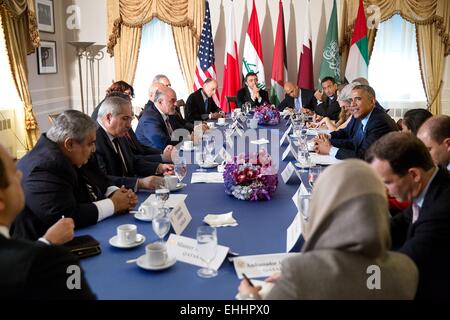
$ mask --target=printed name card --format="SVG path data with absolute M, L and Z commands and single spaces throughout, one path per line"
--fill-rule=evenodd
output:
M 282 160 L 285 160 L 288 156 L 290 153 L 298 162 L 297 153 L 290 143 L 284 152 L 282 156 Z
M 177 234 L 181 234 L 185 229 L 188 225 L 192 219 L 192 217 L 188 210 L 184 201 L 181 201 L 171 212 L 170 219 L 172 226 L 176 233 Z
M 281 174 L 282 179 L 285 184 L 294 176 L 297 176 L 299 180 L 300 178 L 300 176 L 293 164 L 290 161 L 288 164 Z
M 271 275 L 276 272 L 281 272 L 281 261 L 287 257 L 295 253 L 279 253 L 277 254 L 256 255 L 250 256 L 245 256 L 237 257 L 233 259 L 234 267 L 239 279 L 243 279 L 242 273 L 244 273 L 250 278 L 267 277 Z
M 287 230 L 286 251 L 286 252 L 290 252 L 297 242 L 302 232 L 301 223 L 301 218 L 300 213 L 297 213 L 293 221 Z
M 285 141 L 289 134 L 292 129 L 292 123 L 289 127 L 284 133 L 281 139 L 280 140 L 280 146 L 283 145 L 284 141 Z
M 197 249 L 197 243 L 196 239 L 180 236 L 171 233 L 167 242 L 167 249 L 170 256 L 176 257 L 177 260 L 193 265 L 201 267 L 207 267 L 206 261 L 202 260 L 201 253 Z M 210 267 L 215 270 L 218 270 L 222 264 L 230 248 L 224 246 L 218 245 L 217 248 L 216 255 L 212 262 L 210 263 Z
M 299 187 L 294 195 L 293 194 L 292 200 L 297 208 L 297 210 L 300 210 L 300 205 L 299 207 L 298 199 L 299 195 L 306 195 L 310 194 L 307 190 L 303 183 L 299 186 Z

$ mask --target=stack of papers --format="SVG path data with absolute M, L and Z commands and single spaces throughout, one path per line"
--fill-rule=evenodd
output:
M 216 172 L 194 172 L 191 179 L 191 183 L 224 183 L 223 174 L 224 173 Z

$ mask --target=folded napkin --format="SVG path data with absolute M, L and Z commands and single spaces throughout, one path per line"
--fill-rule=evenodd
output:
M 213 227 L 237 226 L 238 225 L 237 221 L 233 218 L 232 213 L 233 212 L 227 212 L 229 213 L 221 214 L 209 214 L 204 217 L 203 221 Z
M 267 144 L 270 142 L 267 139 L 263 138 L 262 139 L 251 141 L 250 143 L 258 145 Z

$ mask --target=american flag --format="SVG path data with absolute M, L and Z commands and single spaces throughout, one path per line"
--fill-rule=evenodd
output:
M 216 79 L 215 57 L 214 52 L 214 44 L 212 36 L 209 3 L 207 0 L 205 3 L 205 15 L 201 35 L 194 80 L 194 90 L 197 90 L 203 86 L 204 82 L 207 78 L 211 78 Z M 216 94 L 213 98 L 217 106 L 220 106 L 219 101 L 219 97 L 218 90 L 216 90 Z

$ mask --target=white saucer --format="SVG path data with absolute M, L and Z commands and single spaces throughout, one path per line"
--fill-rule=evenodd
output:
M 189 149 L 185 149 L 183 144 L 180 148 L 180 150 L 184 151 L 185 152 L 191 152 L 196 150 L 196 147 L 191 148 Z
M 142 234 L 137 234 L 137 241 L 133 243 L 129 244 L 124 244 L 118 243 L 116 235 L 112 237 L 109 241 L 110 245 L 119 248 L 132 248 L 140 245 L 145 242 L 146 239 L 145 236 L 141 235 Z
M 218 126 L 225 126 L 228 124 L 226 122 L 222 124 L 218 123 L 215 124 Z
M 141 212 L 138 212 L 134 214 L 134 217 L 138 220 L 148 222 L 152 221 L 152 218 L 142 214 Z
M 200 165 L 199 166 L 203 168 L 214 168 L 218 166 L 220 164 L 216 162 L 212 162 L 214 163 L 203 163 Z
M 137 259 L 136 263 L 139 267 L 144 269 L 147 270 L 162 270 L 170 267 L 174 265 L 177 261 L 178 260 L 174 257 L 169 257 L 165 264 L 164 265 L 156 266 L 149 265 L 147 262 L 146 255 L 142 255 Z
M 172 191 L 176 191 L 182 189 L 188 185 L 184 183 L 178 183 L 176 187 L 169 190 Z

